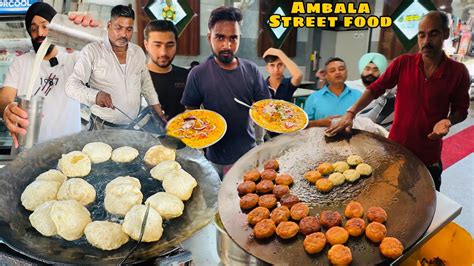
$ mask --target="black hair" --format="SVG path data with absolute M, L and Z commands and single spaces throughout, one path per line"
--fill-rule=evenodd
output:
M 114 19 L 119 17 L 123 17 L 130 18 L 134 20 L 135 18 L 135 14 L 133 10 L 130 6 L 118 5 L 114 7 L 113 7 L 111 11 L 111 19 Z
M 191 68 L 196 66 L 200 64 L 198 61 L 192 61 L 190 64 L 190 66 Z
M 263 58 L 266 64 L 272 63 L 279 59 L 279 57 L 277 56 L 272 55 L 268 55 Z
M 173 32 L 175 37 L 176 43 L 178 40 L 178 31 L 176 27 L 173 23 L 173 22 L 166 20 L 151 20 L 147 25 L 144 30 L 144 36 L 145 40 L 148 40 L 149 34 L 151 32 Z
M 224 21 L 231 21 L 240 23 L 241 22 L 243 17 L 241 12 L 240 9 L 233 7 L 228 7 L 222 6 L 215 9 L 211 12 L 208 24 L 208 29 L 211 30 L 217 22 Z
M 341 62 L 345 64 L 345 61 L 342 59 L 338 57 L 330 57 L 325 63 L 325 67 L 327 67 L 329 63 L 330 64 L 332 62 L 337 62 L 337 61 Z

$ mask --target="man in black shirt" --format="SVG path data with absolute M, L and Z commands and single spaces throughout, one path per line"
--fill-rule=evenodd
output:
M 171 21 L 161 20 L 154 20 L 149 22 L 144 31 L 144 44 L 149 56 L 149 61 L 147 64 L 155 89 L 158 95 L 161 106 L 168 120 L 181 113 L 185 110 L 184 106 L 180 103 L 184 90 L 189 70 L 171 64 L 176 54 L 177 40 L 178 36 L 176 27 Z

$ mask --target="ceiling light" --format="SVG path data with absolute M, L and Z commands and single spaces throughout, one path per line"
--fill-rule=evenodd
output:
M 442 10 L 446 9 L 446 5 L 442 5 L 438 8 L 440 9 L 444 9 Z

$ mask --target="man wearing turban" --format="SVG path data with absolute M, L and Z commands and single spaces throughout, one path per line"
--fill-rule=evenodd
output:
M 385 71 L 387 67 L 387 61 L 384 55 L 377 53 L 367 53 L 362 56 L 359 61 L 358 66 L 359 71 L 361 79 L 353 81 L 346 82 L 347 86 L 363 91 L 368 86 L 380 77 Z

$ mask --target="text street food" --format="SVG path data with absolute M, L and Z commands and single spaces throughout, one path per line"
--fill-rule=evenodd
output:
M 253 104 L 249 112 L 252 119 L 256 124 L 272 132 L 281 133 L 289 133 L 298 131 L 304 129 L 308 122 L 308 118 L 305 112 L 299 107 L 291 103 L 281 100 L 276 100 L 268 99 L 259 101 Z

